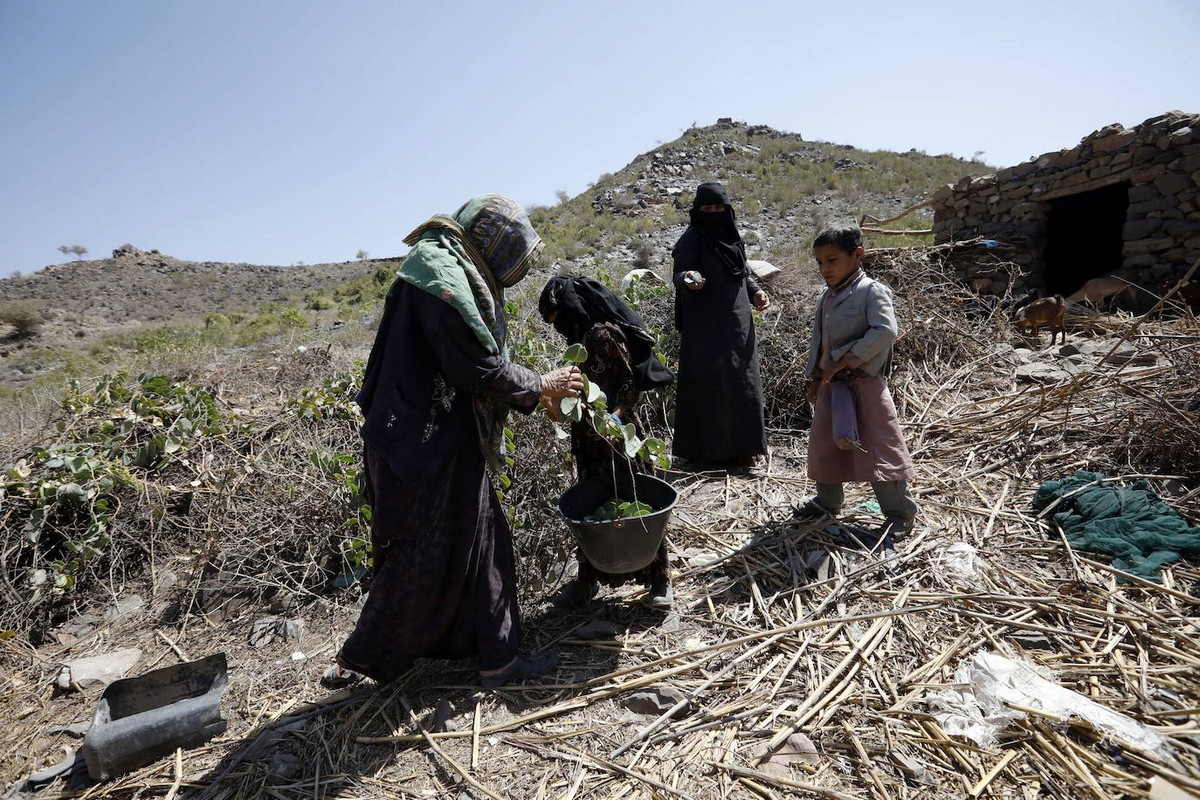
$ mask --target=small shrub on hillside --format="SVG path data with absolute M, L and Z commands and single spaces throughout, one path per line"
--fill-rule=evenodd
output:
M 643 239 L 638 239 L 633 246 L 634 254 L 633 268 L 642 269 L 651 269 L 654 265 L 653 261 L 654 247 L 650 241 Z
M 318 311 L 331 309 L 337 306 L 334 301 L 326 297 L 319 295 L 308 295 L 305 299 L 305 307 L 307 310 Z
M 39 304 L 29 301 L 17 301 L 0 306 L 0 324 L 5 324 L 13 328 L 13 333 L 9 335 L 14 339 L 32 338 L 40 332 L 45 319 L 45 311 Z
M 158 328 L 138 334 L 134 339 L 133 346 L 134 352 L 144 355 L 158 354 L 157 355 L 186 352 L 194 346 L 194 337 L 190 333 L 167 328 Z

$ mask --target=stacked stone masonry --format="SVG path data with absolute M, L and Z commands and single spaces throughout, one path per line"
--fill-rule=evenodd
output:
M 988 176 L 966 178 L 933 194 L 935 240 L 938 244 L 982 238 L 1003 242 L 1008 259 L 1021 267 L 1013 287 L 982 264 L 966 268 L 960 278 L 986 295 L 1045 288 L 1046 254 L 1051 204 L 1055 200 L 1110 187 L 1127 188 L 1127 210 L 1120 236 L 1120 251 L 1114 275 L 1159 292 L 1182 277 L 1200 256 L 1200 115 L 1174 111 L 1150 119 L 1130 130 L 1116 123 L 1091 133 L 1074 148 L 1047 154 Z

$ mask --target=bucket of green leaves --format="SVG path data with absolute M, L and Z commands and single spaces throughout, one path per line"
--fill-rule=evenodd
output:
M 667 482 L 650 474 L 626 474 L 593 476 L 573 485 L 559 499 L 559 511 L 583 552 L 594 566 L 605 572 L 617 574 L 638 571 L 653 562 L 664 536 L 668 520 L 678 498 L 676 490 Z

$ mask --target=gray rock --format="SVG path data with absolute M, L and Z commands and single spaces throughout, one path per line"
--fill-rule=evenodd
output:
M 270 778 L 273 783 L 289 783 L 300 777 L 303 771 L 303 761 L 298 756 L 288 753 L 274 753 L 270 759 L 267 769 Z
M 297 619 L 290 619 L 280 620 L 277 630 L 283 639 L 290 642 L 302 640 L 306 632 L 306 625 L 303 619 L 295 618 Z
M 1080 355 L 1081 351 L 1074 343 L 1063 343 L 1057 351 L 1058 355 L 1065 357 Z
M 1031 363 L 1018 365 L 1014 374 L 1019 381 L 1042 383 L 1056 383 L 1070 380 L 1071 374 L 1067 369 L 1040 363 Z
M 786 775 L 793 765 L 818 766 L 821 760 L 820 754 L 811 739 L 802 733 L 794 733 L 783 742 L 778 749 L 763 761 L 763 770 L 779 775 Z
M 89 614 L 82 614 L 70 620 L 55 631 L 56 637 L 61 644 L 70 644 L 93 633 L 103 621 L 100 616 Z
M 665 615 L 658 626 L 658 630 L 665 633 L 675 633 L 681 630 L 682 626 L 682 620 L 677 610 L 673 607 Z
M 273 641 L 277 633 L 279 620 L 274 617 L 259 618 L 252 624 L 252 628 L 249 636 L 249 644 L 254 647 L 259 648 L 265 646 Z
M 447 724 L 455 710 L 450 701 L 443 697 L 439 699 L 438 703 L 428 722 L 425 727 L 429 732 L 440 733 L 447 731 Z
M 671 719 L 679 719 L 690 715 L 694 710 L 690 701 L 680 690 L 670 686 L 643 689 L 630 695 L 624 701 L 625 707 L 636 713 L 648 715 L 660 715 L 682 702 L 684 705 L 671 715 Z
M 277 617 L 263 617 L 253 623 L 249 638 L 249 644 L 254 647 L 259 648 L 271 643 L 277 638 L 287 641 L 297 641 L 304 637 L 306 630 L 306 625 L 302 619 L 285 619 Z
M 105 618 L 110 621 L 114 621 L 123 617 L 129 616 L 145 607 L 145 602 L 141 596 L 136 594 L 119 600 L 105 612 Z
M 64 690 L 70 690 L 108 684 L 115 680 L 125 677 L 141 657 L 142 651 L 136 648 L 130 648 L 64 662 L 56 679 L 57 686 Z

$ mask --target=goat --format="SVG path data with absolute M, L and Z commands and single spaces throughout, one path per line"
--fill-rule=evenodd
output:
M 1086 303 L 1095 307 L 1107 299 L 1114 298 L 1123 292 L 1131 291 L 1133 287 L 1132 283 L 1122 278 L 1112 275 L 1107 275 L 1087 280 L 1080 288 L 1066 297 L 1066 302 L 1079 303 Z
M 1064 321 L 1065 317 L 1065 304 L 1062 296 L 1054 296 L 1037 299 L 1018 310 L 1015 321 L 1017 328 L 1027 334 L 1040 339 L 1039 332 L 1040 326 L 1045 322 L 1051 333 L 1051 346 L 1055 343 L 1056 336 L 1061 332 L 1063 344 L 1066 338 Z

